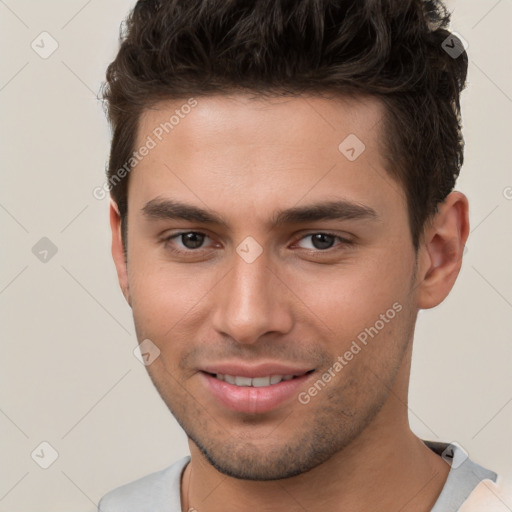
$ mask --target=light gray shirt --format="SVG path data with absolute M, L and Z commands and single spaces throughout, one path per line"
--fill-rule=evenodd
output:
M 111 491 L 102 498 L 98 506 L 98 512 L 182 512 L 180 494 L 181 476 L 190 459 L 188 456 L 179 460 L 169 467 L 122 486 Z M 450 464 L 451 468 L 444 486 L 431 512 L 457 512 L 476 487 L 482 480 L 487 479 L 496 482 L 497 475 L 472 461 L 462 449 L 455 444 L 424 441 L 429 448 L 441 456 Z

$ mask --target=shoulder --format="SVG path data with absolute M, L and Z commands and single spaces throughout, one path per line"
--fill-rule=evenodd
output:
M 459 510 L 459 512 L 510 512 L 512 505 L 512 479 L 511 475 L 498 475 L 495 482 L 491 480 L 487 479 L 482 480 L 475 488 Z
M 448 510 L 462 512 L 510 512 L 512 503 L 511 481 L 509 477 L 500 476 L 494 472 L 480 465 L 470 458 L 465 450 L 456 443 L 446 443 L 425 441 L 425 444 L 444 459 L 451 467 L 444 486 L 431 512 L 444 512 Z
M 142 512 L 149 509 L 153 512 L 165 511 L 166 512 L 181 512 L 180 493 L 180 483 L 183 470 L 189 461 L 191 457 L 184 457 L 165 469 L 153 473 L 117 488 L 107 493 L 100 501 L 98 505 L 98 512 Z

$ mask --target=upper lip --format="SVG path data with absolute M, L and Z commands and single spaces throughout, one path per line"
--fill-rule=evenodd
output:
M 291 364 L 273 363 L 270 362 L 250 365 L 245 363 L 235 362 L 226 362 L 222 363 L 209 364 L 200 368 L 201 371 L 212 374 L 217 374 L 255 378 L 276 375 L 289 375 L 300 376 L 313 370 L 311 367 L 299 366 L 289 365 Z

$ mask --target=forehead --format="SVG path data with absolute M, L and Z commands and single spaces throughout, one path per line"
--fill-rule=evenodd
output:
M 387 199 L 405 205 L 401 188 L 386 172 L 382 151 L 381 136 L 385 109 L 382 103 L 373 97 L 345 97 L 327 98 L 320 96 L 274 97 L 251 97 L 247 95 L 222 95 L 165 101 L 144 112 L 140 119 L 136 148 L 150 144 L 151 149 L 131 173 L 129 195 L 136 194 L 138 204 L 168 193 L 196 203 L 200 200 L 213 206 L 238 205 L 240 212 L 251 203 L 252 208 L 292 205 L 303 199 L 313 199 L 328 195 L 334 200 L 336 195 L 361 202 L 372 201 L 377 210 Z M 395 193 L 382 196 L 382 191 L 391 186 Z
M 320 151 L 331 138 L 335 141 L 351 133 L 358 135 L 367 145 L 371 145 L 380 138 L 380 131 L 385 112 L 384 104 L 372 96 L 342 96 L 328 97 L 308 95 L 268 97 L 239 94 L 237 95 L 221 95 L 169 100 L 158 103 L 141 115 L 137 137 L 137 142 L 142 143 L 145 137 L 153 133 L 157 137 L 180 136 L 184 139 L 190 134 L 187 144 L 216 143 L 223 145 L 228 137 L 231 144 L 257 142 L 275 143 L 311 141 Z

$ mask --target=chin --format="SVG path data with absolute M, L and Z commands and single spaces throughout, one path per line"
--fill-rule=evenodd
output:
M 240 480 L 263 481 L 280 480 L 294 477 L 312 470 L 329 459 L 349 443 L 350 439 L 333 439 L 320 434 L 305 436 L 296 435 L 285 443 L 283 439 L 277 439 L 275 444 L 266 443 L 265 446 L 246 440 L 237 440 L 236 436 L 220 441 L 207 441 L 196 436 L 188 434 L 189 438 L 196 446 L 208 462 L 218 471 L 223 474 Z

